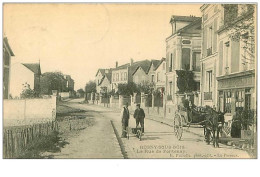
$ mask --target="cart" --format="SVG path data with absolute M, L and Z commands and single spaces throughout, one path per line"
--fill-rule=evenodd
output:
M 183 132 L 184 127 L 197 126 L 203 127 L 205 123 L 205 115 L 206 115 L 205 111 L 203 107 L 196 107 L 189 110 L 186 108 L 179 106 L 178 106 L 177 110 L 175 113 L 174 119 L 174 123 L 173 127 L 174 129 L 174 133 L 178 140 L 181 140 Z M 204 129 L 204 133 L 205 135 L 205 131 Z
M 142 138 L 142 134 L 143 136 L 142 132 L 142 128 L 140 127 L 136 127 L 138 128 L 132 128 L 132 133 L 136 135 L 137 137 L 137 139 L 138 137 L 141 142 Z

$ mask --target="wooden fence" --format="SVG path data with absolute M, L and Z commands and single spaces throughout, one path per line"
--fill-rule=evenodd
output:
M 37 124 L 25 126 L 4 127 L 3 132 L 3 158 L 16 158 L 16 155 L 20 152 L 24 150 L 30 142 L 36 138 L 40 137 L 44 135 L 48 135 L 54 131 L 58 131 L 58 125 L 56 121 L 52 121 L 52 122 Z

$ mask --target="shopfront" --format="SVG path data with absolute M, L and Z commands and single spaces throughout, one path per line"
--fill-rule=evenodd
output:
M 237 111 L 241 111 L 245 109 L 250 110 L 255 110 L 256 108 L 256 101 L 255 76 L 255 72 L 253 71 L 247 71 L 243 72 L 230 75 L 222 76 L 217 78 L 218 82 L 218 109 L 222 112 L 227 113 L 231 113 L 232 116 Z

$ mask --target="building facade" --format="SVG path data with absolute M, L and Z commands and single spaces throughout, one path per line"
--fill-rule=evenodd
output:
M 3 42 L 3 99 L 7 99 L 9 98 L 10 86 L 10 77 L 11 61 L 11 57 L 15 55 L 14 54 L 8 42 L 8 41 L 7 37 L 4 37 Z
M 220 26 L 218 32 L 218 67 L 217 80 L 218 84 L 217 91 L 217 106 L 219 110 L 225 113 L 233 115 L 238 111 L 249 110 L 256 110 L 256 81 L 255 72 L 256 60 L 254 36 L 248 27 L 248 30 L 240 30 L 239 33 L 242 36 L 237 40 L 232 38 L 232 32 L 235 25 L 246 24 L 248 21 L 256 19 L 254 15 L 255 15 L 255 5 L 249 4 L 233 4 L 231 5 L 225 5 L 221 6 L 221 21 Z M 231 7 L 234 14 L 230 19 L 229 11 Z M 232 19 L 232 23 L 233 21 L 231 28 L 227 27 Z
M 166 75 L 165 77 L 166 71 L 166 59 L 164 58 L 162 58 L 160 62 L 154 70 L 155 70 L 155 89 L 163 92 L 165 89 L 165 85 Z
M 194 72 L 194 79 L 197 85 L 197 89 L 199 90 L 200 84 L 200 73 L 201 65 L 200 67 L 201 47 L 201 18 L 192 16 L 172 16 L 170 21 L 172 28 L 172 34 L 166 40 L 166 78 L 165 83 L 166 83 L 165 87 L 166 91 L 165 100 L 165 117 L 173 116 L 177 105 L 179 101 L 176 95 L 178 93 L 177 80 L 177 75 L 176 70 L 186 70 Z
M 150 66 L 150 61 L 148 60 L 143 60 L 134 62 L 132 58 L 129 63 L 119 66 L 118 65 L 117 61 L 116 63 L 116 67 L 112 69 L 112 76 L 111 80 L 112 90 L 114 90 L 116 93 L 118 90 L 118 85 L 121 84 L 126 84 L 132 82 L 134 82 L 133 73 L 135 73 L 136 70 L 137 72 L 137 68 L 140 67 L 145 71 L 147 71 L 149 66 Z
M 202 46 L 201 69 L 201 102 L 202 106 L 206 106 L 207 105 L 213 107 L 213 106 L 217 106 L 217 89 L 218 85 L 216 77 L 217 77 L 218 59 L 218 36 L 217 32 L 219 28 L 219 26 L 221 22 L 221 4 L 214 4 L 210 5 L 206 4 L 200 8 L 202 13 Z
M 41 71 L 40 64 L 38 63 L 29 63 L 31 64 L 25 63 L 14 63 L 12 66 L 10 82 L 10 94 L 13 98 L 20 97 L 20 95 L 24 89 L 29 88 L 35 91 L 36 96 L 39 96 L 41 89 L 40 85 Z

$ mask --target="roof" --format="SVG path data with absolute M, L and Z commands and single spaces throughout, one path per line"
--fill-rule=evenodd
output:
M 15 56 L 9 44 L 7 37 L 5 37 L 4 36 L 3 41 L 5 44 L 5 45 L 9 51 L 11 55 L 11 56 Z
M 161 64 L 165 61 L 166 61 L 166 58 L 162 58 L 159 63 L 155 68 L 154 70 L 157 70 Z
M 172 15 L 170 22 L 171 23 L 174 21 L 191 22 L 198 19 L 199 18 L 201 17 L 189 16 L 182 16 Z
M 129 67 L 129 72 L 131 75 L 135 75 L 134 74 L 138 69 L 140 66 L 144 71 L 146 74 L 149 70 L 149 68 L 151 61 L 149 60 L 143 60 L 141 61 L 140 61 L 133 63 L 133 65 Z
M 99 68 L 96 74 L 96 77 L 99 71 L 100 71 L 102 75 L 103 77 L 104 75 L 106 70 L 109 70 L 110 73 L 112 69 L 111 68 L 109 69 L 103 69 Z
M 150 70 L 153 63 L 154 68 L 157 68 L 161 61 L 162 60 L 151 60 L 151 62 L 148 70 L 147 72 L 147 74 Z
M 196 17 L 196 20 L 195 20 L 189 24 L 178 30 L 174 33 L 168 37 L 167 36 L 166 40 L 171 37 L 179 33 L 184 32 L 189 33 L 189 31 L 187 30 L 189 30 L 196 25 L 199 25 L 201 28 L 202 18 L 200 17 Z M 199 32 L 193 32 L 195 34 Z
M 41 75 L 41 71 L 40 64 L 38 63 L 29 63 L 31 64 L 26 63 L 22 63 L 22 64 L 34 73 L 37 74 Z
M 202 18 L 201 17 L 197 17 L 199 18 L 193 21 L 193 22 L 186 26 L 178 30 L 177 32 L 187 32 L 185 31 L 196 25 L 197 24 L 201 25 L 202 21 Z
M 115 70 L 125 69 L 130 66 L 130 63 L 128 63 L 123 65 L 122 65 L 115 68 L 112 69 Z
M 111 84 L 111 80 L 112 74 L 110 71 L 109 73 L 105 73 L 100 82 L 98 85 L 101 85 L 104 79 L 107 78 Z

